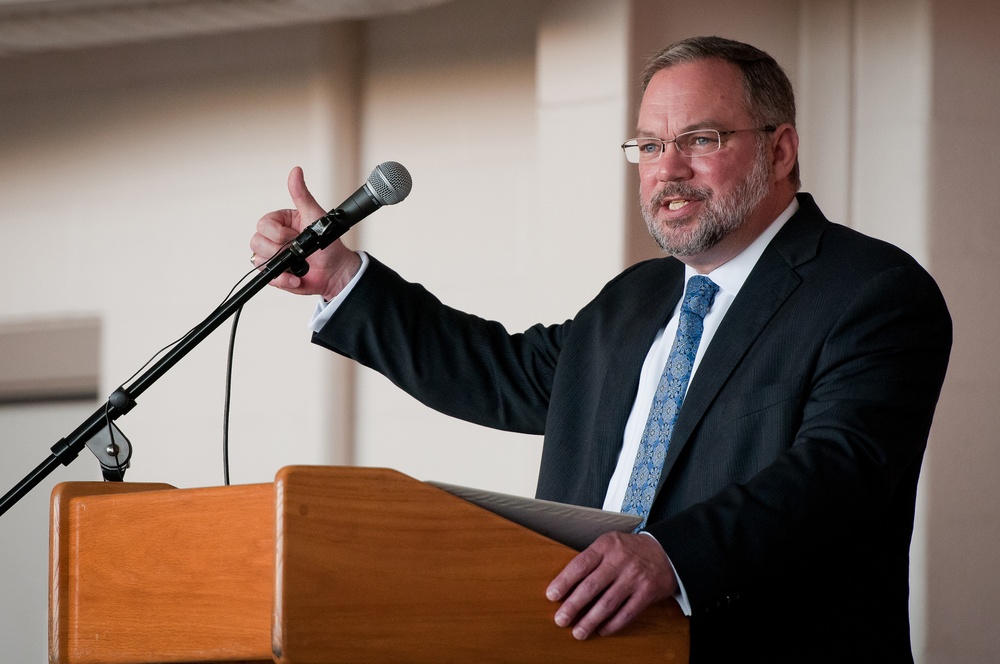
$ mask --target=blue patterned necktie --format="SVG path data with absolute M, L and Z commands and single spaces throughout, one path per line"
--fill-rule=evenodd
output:
M 655 393 L 624 499 L 621 512 L 643 517 L 636 531 L 644 527 L 657 488 L 673 429 L 691 377 L 693 364 L 703 332 L 703 319 L 711 307 L 719 287 L 706 276 L 694 276 L 689 280 L 680 311 L 677 334 Z

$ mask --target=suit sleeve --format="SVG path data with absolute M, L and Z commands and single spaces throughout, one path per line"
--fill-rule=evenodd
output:
M 313 341 L 378 371 L 426 405 L 445 414 L 493 428 L 532 434 L 544 433 L 550 394 L 562 340 L 570 325 L 535 326 L 523 333 L 511 334 L 498 322 L 490 321 L 447 307 L 420 285 L 410 283 L 372 257 L 364 277 L 327 324 L 313 336 Z

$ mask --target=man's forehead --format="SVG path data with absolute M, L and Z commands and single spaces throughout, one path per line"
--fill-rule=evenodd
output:
M 659 71 L 651 79 L 641 99 L 639 110 L 639 127 L 649 123 L 680 122 L 684 125 L 712 127 L 716 124 L 725 125 L 731 120 L 745 116 L 741 75 L 735 66 L 719 60 L 707 60 L 679 64 Z

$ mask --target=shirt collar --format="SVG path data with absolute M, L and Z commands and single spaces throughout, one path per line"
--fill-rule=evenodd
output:
M 736 296 L 767 246 L 784 225 L 799 208 L 798 199 L 793 197 L 792 201 L 778 217 L 746 248 L 736 256 L 706 275 L 724 291 Z M 685 266 L 685 282 L 697 273 L 693 268 Z

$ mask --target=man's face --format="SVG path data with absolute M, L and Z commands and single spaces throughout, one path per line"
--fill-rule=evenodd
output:
M 659 159 L 639 164 L 641 210 L 651 233 L 666 252 L 676 256 L 700 256 L 749 221 L 754 220 L 772 189 L 770 154 L 766 139 L 756 132 L 742 132 L 722 137 L 721 150 L 705 156 L 685 157 L 669 143 Z M 755 127 L 744 108 L 741 72 L 733 65 L 717 59 L 676 65 L 660 71 L 650 80 L 640 106 L 637 136 L 670 139 L 681 133 L 698 129 L 715 129 L 721 132 Z

